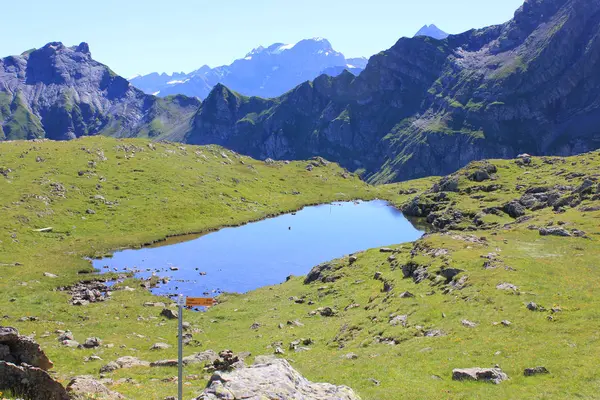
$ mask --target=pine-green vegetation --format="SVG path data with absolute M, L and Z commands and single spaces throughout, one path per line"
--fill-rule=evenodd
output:
M 56 288 L 95 278 L 87 257 L 103 256 L 118 248 L 139 246 L 174 235 L 218 229 L 301 208 L 306 205 L 337 200 L 385 198 L 410 214 L 421 215 L 438 230 L 413 243 L 357 253 L 355 263 L 346 258 L 335 260 L 308 284 L 303 276 L 245 294 L 222 294 L 217 306 L 204 313 L 187 311 L 183 318 L 191 323 L 197 344 L 185 347 L 186 355 L 209 349 L 271 355 L 281 345 L 287 358 L 307 379 L 349 385 L 364 399 L 535 399 L 596 398 L 600 385 L 597 363 L 600 352 L 598 281 L 600 222 L 600 152 L 567 158 L 551 157 L 473 163 L 449 177 L 431 178 L 372 187 L 332 163 L 306 170 L 306 162 L 265 162 L 253 160 L 216 146 L 196 146 L 94 137 L 67 142 L 6 142 L 0 144 L 0 307 L 3 325 L 16 326 L 22 334 L 33 335 L 55 363 L 55 376 L 66 383 L 72 376 L 86 374 L 98 376 L 100 367 L 126 354 L 148 361 L 176 358 L 176 322 L 159 317 L 160 308 L 142 306 L 145 302 L 168 301 L 151 295 L 133 278 L 119 284 L 136 290 L 115 290 L 109 300 L 80 307 L 69 305 L 69 294 Z M 107 373 L 116 383 L 110 388 L 132 398 L 160 399 L 176 393 L 176 368 L 139 367 Z M 451 381 L 452 368 L 491 367 L 498 364 L 511 379 L 498 385 Z M 65 348 L 57 340 L 56 330 L 68 330 L 80 341 L 93 336 L 103 339 L 103 346 L 94 350 Z M 200 394 L 207 380 L 201 365 L 186 368 L 185 398 Z M 313 339 L 308 351 L 294 352 L 288 345 L 299 337 Z M 545 366 L 551 374 L 525 378 L 523 368 Z M 311 313 L 320 307 L 331 307 L 336 315 L 327 317 Z M 150 347 L 159 341 L 172 345 L 170 349 L 151 352 Z M 549 232 L 566 232 L 569 236 L 541 235 Z M 535 312 L 525 306 L 533 301 L 538 306 Z M 83 361 L 94 354 L 103 360 Z M 286 321 L 299 321 L 301 326 L 288 325 Z M 35 231 L 51 226 L 52 232 Z

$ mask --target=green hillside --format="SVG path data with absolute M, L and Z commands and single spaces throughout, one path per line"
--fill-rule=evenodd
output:
M 567 158 L 550 157 L 474 163 L 450 177 L 425 179 L 384 186 L 369 186 L 332 163 L 306 170 L 307 161 L 264 163 L 215 146 L 202 147 L 93 137 L 67 142 L 6 142 L 0 144 L 0 308 L 6 316 L 2 322 L 36 338 L 55 363 L 55 376 L 65 383 L 74 375 L 89 374 L 99 377 L 99 368 L 126 354 L 150 361 L 176 357 L 176 322 L 159 317 L 161 308 L 142 306 L 146 302 L 166 301 L 151 295 L 132 278 L 120 284 L 136 290 L 115 290 L 109 300 L 80 307 L 69 305 L 70 294 L 56 289 L 94 278 L 87 257 L 106 255 L 110 250 L 153 242 L 172 235 L 211 230 L 334 200 L 385 198 L 412 214 L 420 214 L 441 230 L 416 242 L 392 247 L 392 253 L 373 249 L 356 255 L 357 261 L 335 260 L 309 284 L 301 277 L 242 295 L 222 295 L 218 306 L 205 313 L 186 312 L 184 318 L 191 323 L 196 346 L 186 346 L 186 355 L 209 349 L 271 355 L 281 345 L 286 357 L 307 379 L 349 385 L 364 399 L 419 399 L 596 398 L 600 383 L 596 366 L 600 351 L 598 313 L 600 190 L 600 152 Z M 104 374 L 114 381 L 110 388 L 130 398 L 161 399 L 176 393 L 176 368 L 138 367 Z M 489 367 L 497 363 L 511 378 L 499 385 L 451 381 L 452 368 Z M 103 340 L 103 346 L 94 350 L 65 348 L 57 340 L 56 330 L 71 330 L 78 342 L 95 335 Z M 201 365 L 186 367 L 186 398 L 199 394 L 207 381 Z M 551 374 L 524 378 L 523 368 L 545 366 Z M 311 338 L 308 351 L 296 352 L 288 345 L 298 338 Z M 320 307 L 330 307 L 337 313 L 330 317 L 310 314 Z M 172 345 L 170 350 L 150 351 L 150 347 L 159 341 Z M 536 312 L 525 307 L 531 301 L 539 306 Z M 84 361 L 94 354 L 102 360 Z M 288 325 L 287 321 L 299 321 L 302 326 Z M 35 231 L 52 226 L 51 233 Z M 539 233 L 567 233 L 569 237 Z M 516 198 L 529 207 L 515 205 Z

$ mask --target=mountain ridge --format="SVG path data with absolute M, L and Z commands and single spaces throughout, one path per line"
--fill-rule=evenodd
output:
M 204 99 L 216 84 L 221 83 L 244 95 L 264 97 L 276 97 L 281 95 L 306 80 L 311 80 L 322 74 L 338 75 L 346 68 L 357 76 L 366 66 L 367 58 L 346 58 L 343 54 L 334 50 L 330 42 L 322 37 L 302 40 L 294 44 L 275 43 L 267 47 L 260 46 L 251 50 L 242 58 L 236 59 L 230 64 L 212 68 L 204 66 L 187 74 L 183 73 L 163 74 L 153 73 L 132 78 L 130 82 L 148 94 L 152 94 L 162 97 L 174 94 L 183 94 Z
M 332 160 L 374 182 L 398 181 L 430 175 L 446 175 L 474 160 L 489 158 L 509 158 L 524 152 L 536 155 L 569 155 L 600 148 L 600 79 L 594 72 L 600 63 L 600 3 L 596 0 L 528 0 L 515 13 L 514 18 L 506 23 L 469 31 L 440 40 L 424 36 L 399 39 L 394 46 L 371 57 L 364 71 L 356 76 L 345 70 L 335 77 L 323 75 L 301 84 L 279 97 L 268 99 L 244 96 L 221 84 L 216 84 L 204 102 L 179 96 L 160 99 L 144 94 L 81 51 L 62 47 L 56 58 L 42 58 L 28 69 L 26 64 L 39 55 L 36 50 L 24 56 L 4 58 L 0 66 L 0 112 L 4 137 L 11 139 L 43 137 L 63 139 L 85 135 L 101 134 L 120 137 L 150 137 L 156 140 L 171 140 L 195 144 L 218 144 L 257 158 L 304 159 L 319 155 Z M 47 110 L 57 107 L 58 125 Z M 72 87 L 60 82 L 63 72 L 70 80 Z M 59 78 L 58 84 L 45 81 Z M 66 104 L 58 94 L 70 100 Z

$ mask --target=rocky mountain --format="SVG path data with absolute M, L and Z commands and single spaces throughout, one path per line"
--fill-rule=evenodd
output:
M 149 94 L 154 94 L 161 97 L 177 94 L 197 97 L 202 99 L 206 98 L 214 86 L 220 83 L 244 95 L 269 98 L 279 96 L 305 81 L 312 80 L 323 73 L 338 76 L 345 68 L 357 76 L 366 66 L 367 58 L 356 58 L 346 59 L 344 55 L 334 50 L 328 40 L 321 38 L 305 39 L 293 45 L 277 43 L 266 48 L 261 46 L 252 50 L 243 58 L 235 60 L 232 64 L 211 69 L 208 65 L 188 74 L 181 73 L 167 74 L 152 73 L 148 75 L 134 77 L 129 81 L 135 86 Z
M 63 140 L 89 135 L 102 134 L 120 137 L 125 136 L 153 137 L 167 132 L 171 134 L 184 133 L 189 129 L 187 123 L 200 104 L 199 100 L 182 96 L 161 99 L 147 95 L 130 85 L 127 80 L 114 74 L 108 67 L 93 60 L 87 43 L 72 47 L 67 47 L 55 41 L 40 49 L 0 59 L 0 140 L 45 138 Z
M 446 38 L 450 35 L 440 29 L 436 26 L 436 25 L 433 24 L 429 25 L 425 25 L 413 36 L 415 37 L 422 36 L 426 36 L 431 37 L 435 39 L 441 40 Z
M 424 36 L 400 39 L 393 47 L 372 57 L 364 71 L 358 77 L 345 70 L 335 77 L 323 75 L 301 84 L 277 98 L 247 97 L 217 83 L 204 102 L 182 96 L 161 99 L 144 94 L 91 58 L 86 44 L 69 49 L 56 42 L 28 54 L 3 59 L 0 65 L 0 110 L 3 139 L 43 137 L 65 139 L 83 135 L 146 136 L 195 144 L 218 144 L 257 158 L 305 159 L 318 155 L 334 161 L 374 182 L 394 181 L 430 175 L 445 175 L 476 159 L 513 157 L 520 153 L 566 155 L 584 152 L 600 147 L 600 52 L 600 0 L 527 0 L 508 23 L 466 32 L 440 40 Z M 269 59 L 272 53 L 287 53 L 278 45 L 249 52 L 248 58 Z M 229 82 L 250 89 L 254 83 L 245 83 L 241 73 Z M 293 47 L 312 47 L 315 43 L 300 43 Z M 242 71 L 246 60 L 233 63 Z
M 365 70 L 358 77 L 346 72 L 334 78 L 323 76 L 302 84 L 277 99 L 261 100 L 239 96 L 221 85 L 215 88 L 193 119 L 191 131 L 180 139 L 192 143 L 218 143 L 256 157 L 287 158 L 305 158 L 318 155 L 337 161 L 349 169 L 363 171 L 370 180 L 380 182 L 447 174 L 475 159 L 513 157 L 520 153 L 565 155 L 583 152 L 600 147 L 600 76 L 596 72 L 600 66 L 600 2 L 596 0 L 528 0 L 516 12 L 513 19 L 504 24 L 453 35 L 441 41 L 428 37 L 402 38 L 390 49 L 371 57 Z

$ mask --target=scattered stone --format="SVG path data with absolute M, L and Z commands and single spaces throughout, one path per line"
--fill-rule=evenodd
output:
M 396 326 L 400 325 L 404 327 L 408 327 L 408 316 L 406 315 L 399 315 L 397 316 L 392 316 L 390 319 L 389 324 L 392 326 Z
M 146 302 L 142 305 L 145 307 L 162 307 L 162 308 L 166 307 L 165 303 L 161 302 L 155 302 L 157 303 L 150 302 Z
M 213 361 L 212 365 L 207 369 L 210 371 L 231 371 L 237 368 L 240 368 L 244 366 L 243 361 L 240 360 L 239 356 L 234 354 L 231 350 L 222 350 L 219 354 L 217 359 Z
M 161 311 L 160 315 L 168 319 L 178 319 L 179 316 L 178 311 L 167 308 L 165 308 Z
M 439 337 L 446 336 L 446 333 L 441 330 L 437 329 L 433 329 L 431 330 L 425 331 L 424 334 L 425 337 Z
M 468 282 L 469 276 L 467 275 L 462 275 L 458 280 L 454 280 L 450 282 L 450 286 L 455 289 L 457 290 L 461 290 L 468 286 Z
M 543 236 L 551 236 L 568 237 L 573 236 L 567 230 L 561 227 L 551 227 L 547 228 L 540 228 L 539 230 L 539 234 Z
M 349 360 L 354 360 L 358 359 L 358 355 L 354 353 L 349 353 L 344 356 L 344 357 Z
M 165 343 L 156 343 L 149 349 L 154 351 L 157 350 L 162 350 L 169 349 L 171 346 Z
M 63 331 L 65 332 L 60 332 L 58 339 L 59 342 L 62 342 L 66 340 L 74 340 L 74 336 L 71 331 Z
M 72 295 L 71 304 L 74 305 L 84 306 L 93 303 L 105 301 L 110 294 L 109 288 L 101 281 L 82 281 L 73 286 L 61 288 L 59 290 L 67 291 Z
M 542 366 L 537 366 L 539 367 L 530 368 L 526 368 L 524 371 L 524 376 L 528 377 L 543 374 L 549 374 L 549 372 L 546 368 Z
M 501 369 L 497 368 L 477 368 L 458 369 L 454 369 L 452 373 L 452 379 L 457 381 L 468 380 L 486 382 L 497 384 L 508 379 L 508 377 Z
M 540 308 L 536 303 L 532 302 L 531 302 L 526 305 L 526 306 L 528 310 L 533 311 L 539 311 L 540 309 Z
M 125 397 L 118 393 L 110 390 L 102 383 L 91 376 L 80 376 L 72 379 L 66 389 L 72 400 L 86 400 L 90 398 L 106 400 L 118 400 L 125 399 Z
M 261 326 L 262 325 L 257 322 L 255 322 L 251 325 L 250 329 L 255 330 L 259 329 Z
M 478 324 L 474 322 L 465 319 L 461 321 L 462 325 L 468 328 L 473 328 L 477 327 Z
M 114 371 L 120 369 L 120 365 L 113 361 L 112 361 L 100 368 L 100 373 L 109 373 Z
M 414 294 L 411 293 L 407 291 L 403 292 L 397 297 L 404 298 L 413 298 L 415 297 Z
M 503 207 L 503 211 L 513 218 L 517 218 L 521 217 L 525 215 L 526 209 L 519 201 L 515 200 L 508 203 Z
M 351 264 L 355 263 L 358 259 L 358 257 L 353 255 L 354 256 L 350 256 L 349 259 L 349 263 Z
M 320 281 L 324 283 L 328 283 L 333 282 L 342 277 L 338 274 L 330 274 L 340 269 L 345 265 L 340 265 L 332 263 L 325 263 L 313 267 L 304 280 L 304 284 L 309 284 L 316 281 Z
M 337 311 L 330 307 L 321 307 L 316 310 L 321 316 L 326 317 L 331 317 L 336 315 L 337 313 Z
M 43 275 L 46 277 L 51 278 L 58 278 L 58 276 L 54 274 L 47 272 L 46 271 Z
M 87 349 L 96 348 L 100 346 L 102 342 L 102 340 L 96 337 L 91 337 L 86 339 L 82 346 Z
M 63 340 L 61 343 L 63 346 L 71 348 L 78 348 L 80 347 L 80 343 L 74 340 Z
M 508 283 L 501 283 L 496 286 L 496 289 L 501 290 L 507 290 L 518 291 L 518 287 L 512 284 Z

